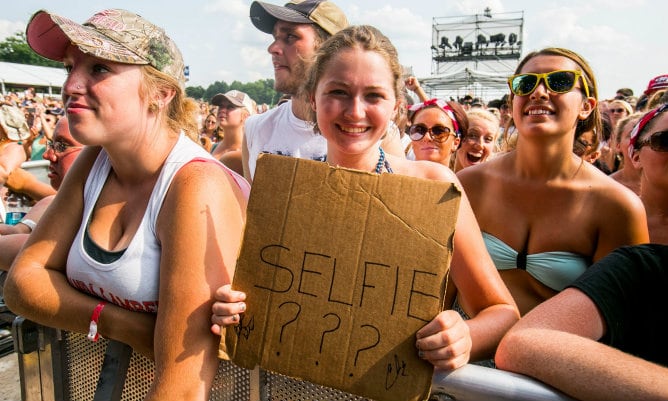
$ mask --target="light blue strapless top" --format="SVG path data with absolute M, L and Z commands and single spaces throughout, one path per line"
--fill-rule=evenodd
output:
M 542 252 L 541 253 L 526 255 L 526 266 L 525 270 L 533 277 L 546 286 L 557 291 L 561 291 L 573 282 L 587 269 L 590 264 L 588 260 L 581 255 L 569 252 L 560 251 Z M 505 270 L 518 268 L 518 252 L 493 235 L 482 232 L 483 238 L 489 253 L 495 265 L 498 270 Z

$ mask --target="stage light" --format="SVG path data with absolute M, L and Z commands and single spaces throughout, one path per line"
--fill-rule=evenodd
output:
M 508 37 L 508 42 L 510 46 L 513 46 L 517 41 L 517 34 L 514 33 L 510 33 Z
M 486 7 L 484 10 L 484 16 L 490 18 L 492 18 L 491 10 L 490 7 Z
M 473 46 L 473 42 L 466 42 L 462 44 L 461 53 L 463 55 L 468 55 L 468 56 L 472 55 Z
M 501 33 L 497 33 L 499 34 L 491 35 L 490 36 L 490 42 L 495 44 L 495 47 L 505 44 L 505 34 Z
M 489 44 L 485 36 L 481 34 L 480 34 L 477 36 L 476 49 L 479 49 L 483 44 L 487 46 L 488 48 Z
M 439 46 L 441 49 L 445 49 L 446 47 L 450 49 L 452 49 L 452 47 L 449 43 L 449 39 L 447 37 L 443 36 L 442 38 L 441 36 L 441 41 Z
M 460 49 L 463 43 L 463 38 L 461 36 L 457 36 L 454 42 L 454 47 Z

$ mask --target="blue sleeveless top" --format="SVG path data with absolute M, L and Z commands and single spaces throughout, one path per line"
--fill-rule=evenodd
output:
M 569 252 L 555 251 L 526 255 L 522 255 L 493 235 L 482 232 L 483 238 L 489 253 L 498 271 L 519 268 L 525 270 L 533 277 L 546 286 L 556 291 L 561 291 L 576 280 L 590 265 L 588 259 L 581 255 Z

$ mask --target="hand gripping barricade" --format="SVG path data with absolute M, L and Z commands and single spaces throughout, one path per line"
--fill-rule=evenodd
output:
M 22 397 L 23 401 L 63 401 L 67 400 L 120 401 L 143 400 L 153 380 L 154 366 L 152 361 L 135 353 L 126 345 L 105 339 L 95 342 L 88 341 L 85 334 L 67 332 L 37 325 L 19 316 L 14 319 L 12 330 L 15 349 L 19 362 Z M 459 400 L 498 400 L 571 401 L 572 399 L 544 384 L 524 376 L 475 365 L 468 365 L 451 372 L 438 372 L 434 374 L 430 401 Z M 221 361 L 209 400 L 250 401 L 329 400 L 348 401 L 362 401 L 363 399 L 354 395 L 263 371 L 242 369 L 227 361 Z

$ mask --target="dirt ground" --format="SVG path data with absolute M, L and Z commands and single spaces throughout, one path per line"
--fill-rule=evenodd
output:
M 0 401 L 21 401 L 20 385 L 17 356 L 14 352 L 1 358 L 0 359 Z

